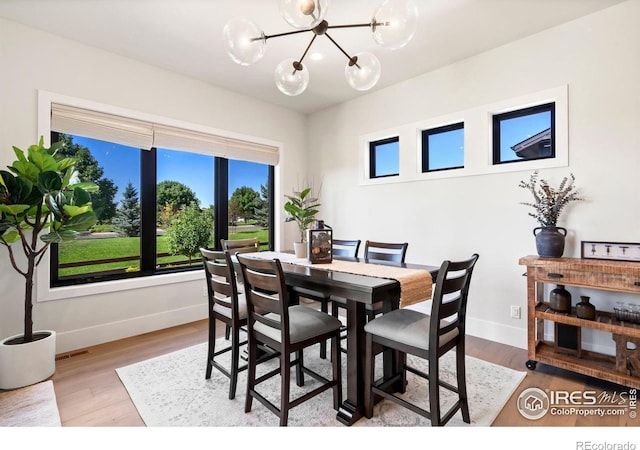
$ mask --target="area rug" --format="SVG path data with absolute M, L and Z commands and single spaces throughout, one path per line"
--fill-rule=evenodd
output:
M 228 400 L 229 380 L 214 368 L 210 380 L 205 379 L 206 354 L 207 344 L 203 343 L 181 350 L 120 368 L 116 370 L 145 424 L 152 427 L 167 426 L 208 426 L 231 427 L 278 426 L 278 418 L 255 399 L 252 410 L 249 414 L 243 411 L 246 385 L 246 371 L 239 373 L 237 394 L 234 400 Z M 526 372 L 520 372 L 467 356 L 467 382 L 472 426 L 489 426 L 525 376 Z M 332 393 L 331 389 L 292 409 L 289 416 L 289 426 L 313 427 L 330 426 L 343 426 L 336 418 L 336 412 L 332 407 Z M 383 400 L 376 405 L 373 419 L 360 419 L 354 426 L 380 427 L 385 426 L 430 426 L 429 421 L 387 400 Z M 426 383 L 409 373 L 406 397 L 426 406 L 428 401 Z M 318 349 L 313 347 L 305 351 L 305 364 L 326 376 L 330 375 L 330 362 L 316 357 Z M 444 379 L 453 383 L 455 379 L 454 355 L 451 351 L 451 358 L 447 355 L 441 359 L 441 372 Z M 279 397 L 279 377 L 273 377 L 273 387 L 263 385 L 262 392 L 275 403 Z M 311 389 L 317 384 L 311 377 L 305 377 L 305 386 L 301 388 L 292 383 L 292 398 Z M 444 409 L 454 401 L 454 395 L 443 389 L 440 397 Z M 466 426 L 459 412 L 450 420 L 449 425 Z M 258 375 L 273 367 L 277 362 L 273 360 L 260 365 Z M 426 362 L 409 357 L 414 366 L 426 370 Z M 229 344 L 221 338 L 217 340 L 216 349 Z M 346 373 L 343 356 L 343 378 Z
M 34 385 L 18 389 L 6 391 L 0 391 L 0 427 L 60 427 L 61 423 L 52 381 L 48 380 Z

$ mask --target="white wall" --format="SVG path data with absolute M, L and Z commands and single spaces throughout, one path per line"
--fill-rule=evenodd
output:
M 306 166 L 307 116 L 216 88 L 201 82 L 26 27 L 0 18 L 0 168 L 14 161 L 13 145 L 24 149 L 38 140 L 37 117 L 37 91 L 42 90 L 154 115 L 280 142 L 284 149 L 278 173 L 283 174 L 276 182 L 276 211 L 281 211 L 282 192 L 289 192 Z M 58 353 L 207 317 L 202 280 L 190 282 L 37 303 L 34 309 L 34 329 L 54 329 L 58 334 Z M 6 250 L 3 246 L 0 250 L 0 337 L 22 333 L 24 285 L 22 278 L 9 267 Z M 293 242 L 296 227 L 283 227 L 276 239 L 276 245 Z
M 579 240 L 640 241 L 638 181 L 640 153 L 640 1 L 631 1 L 310 116 L 309 118 L 168 72 L 0 19 L 0 167 L 13 161 L 12 145 L 27 146 L 37 139 L 36 93 L 38 89 L 283 142 L 285 148 L 277 201 L 305 175 L 321 183 L 321 217 L 334 227 L 336 237 L 410 242 L 407 261 L 438 265 L 443 259 L 468 257 L 473 251 L 481 254 L 469 301 L 469 333 L 520 347 L 526 346 L 526 322 L 509 318 L 509 305 L 519 305 L 526 311 L 524 269 L 517 264 L 520 256 L 536 253 L 532 230 L 536 225 L 519 202 L 529 200 L 526 192 L 517 187 L 519 180 L 527 178 L 529 171 L 368 186 L 359 185 L 358 140 L 361 135 L 449 114 L 564 85 L 569 88 L 569 166 L 541 172 L 554 183 L 572 171 L 587 201 L 572 205 L 559 224 L 571 230 L 565 256 L 579 256 Z M 58 351 L 61 352 L 206 317 L 200 282 L 194 282 L 39 303 L 35 308 L 35 327 L 54 329 L 59 333 Z M 22 278 L 9 268 L 6 258 L 0 258 L 0 337 L 22 332 Z M 602 308 L 618 299 L 615 295 L 594 292 L 591 299 Z M 591 347 L 611 347 L 610 337 L 586 335 Z M 286 249 L 295 237 L 293 225 L 278 236 Z
M 513 43 L 310 116 L 309 132 L 309 164 L 322 175 L 321 217 L 334 228 L 334 237 L 409 242 L 407 261 L 439 265 L 443 259 L 465 258 L 478 251 L 480 257 L 471 287 L 468 333 L 526 348 L 526 284 L 519 258 L 536 252 L 532 229 L 537 225 L 521 202 L 530 200 L 528 192 L 518 188 L 518 181 L 529 178 L 530 170 L 444 179 L 365 186 L 359 184 L 359 137 L 406 124 L 443 116 L 568 84 L 569 108 L 569 166 L 540 171 L 554 185 L 571 172 L 576 175 L 576 184 L 588 200 L 570 205 L 558 223 L 570 231 L 564 256 L 580 257 L 580 240 L 640 242 L 640 197 L 639 193 L 640 139 L 640 1 L 630 1 Z M 587 332 L 585 347 L 612 352 L 611 336 L 593 336 Z M 619 298 L 603 291 L 590 293 L 595 304 L 605 308 Z M 524 319 L 510 319 L 510 305 L 521 305 Z M 490 143 L 473 143 L 473 149 L 489 148 Z M 572 290 L 575 300 L 581 293 L 576 289 Z M 409 141 L 400 145 L 417 145 Z

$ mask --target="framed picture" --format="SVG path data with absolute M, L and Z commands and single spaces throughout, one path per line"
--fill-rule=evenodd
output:
M 593 241 L 581 241 L 581 257 L 584 259 L 599 259 L 625 261 L 636 261 L 640 262 L 640 243 L 613 242 Z

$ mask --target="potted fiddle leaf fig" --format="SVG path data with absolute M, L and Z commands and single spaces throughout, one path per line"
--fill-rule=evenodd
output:
M 315 218 L 319 211 L 317 209 L 320 205 L 317 198 L 312 196 L 312 188 L 308 187 L 301 190 L 293 192 L 293 195 L 284 195 L 288 200 L 284 205 L 284 209 L 290 216 L 286 218 L 286 222 L 293 221 L 297 223 L 300 234 L 300 240 L 293 243 L 296 256 L 301 258 L 305 257 L 305 249 L 306 231 L 310 224 L 314 222 Z
M 65 158 L 59 151 L 63 144 L 57 142 L 46 149 L 42 136 L 38 144 L 30 146 L 26 152 L 16 147 L 12 147 L 17 158 L 6 170 L 0 170 L 0 244 L 4 246 L 10 265 L 24 280 L 24 333 L 0 340 L 0 389 L 14 389 L 44 380 L 55 372 L 55 332 L 50 330 L 33 331 L 34 276 L 36 269 L 52 243 L 57 243 L 75 238 L 78 232 L 87 231 L 97 222 L 93 211 L 89 192 L 96 191 L 98 187 L 92 183 L 80 183 L 74 168 L 76 161 L 72 158 Z M 4 297 L 2 301 L 14 301 Z

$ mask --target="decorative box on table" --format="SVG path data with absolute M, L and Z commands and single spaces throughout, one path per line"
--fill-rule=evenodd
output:
M 313 227 L 307 230 L 307 241 L 308 249 L 307 253 L 309 261 L 314 264 L 319 263 L 332 263 L 332 229 L 321 220 L 315 220 Z

